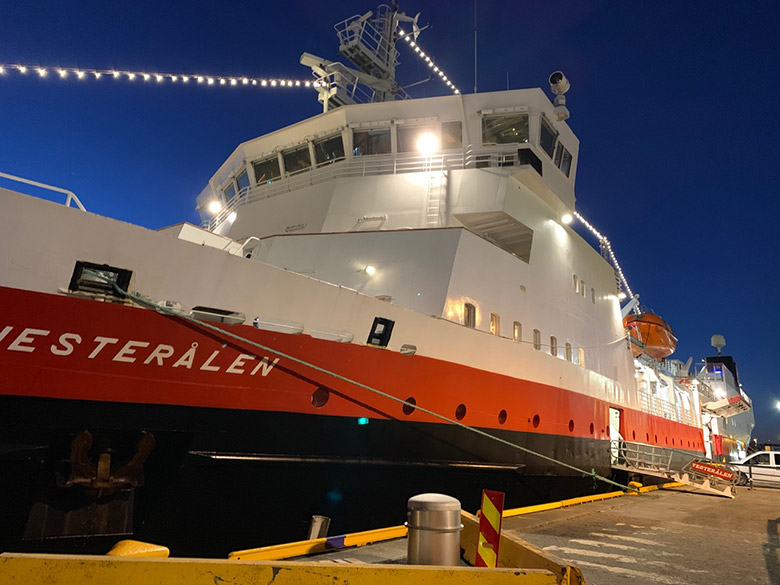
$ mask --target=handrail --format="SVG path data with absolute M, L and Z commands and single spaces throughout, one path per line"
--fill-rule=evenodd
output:
M 519 144 L 511 143 L 449 150 L 432 156 L 426 156 L 413 153 L 404 153 L 351 156 L 294 173 L 278 179 L 246 188 L 229 200 L 219 213 L 211 218 L 203 216 L 202 227 L 214 231 L 239 207 L 258 200 L 266 199 L 308 187 L 338 179 L 345 178 L 390 175 L 431 171 L 432 167 L 443 171 L 482 168 L 513 167 L 519 165 L 518 152 Z
M 69 208 L 72 200 L 76 205 L 81 211 L 86 211 L 86 210 L 76 195 L 71 191 L 57 187 L 31 180 L 1 172 L 0 173 L 0 177 L 11 180 L 31 185 L 37 187 L 47 189 L 67 195 L 65 206 Z

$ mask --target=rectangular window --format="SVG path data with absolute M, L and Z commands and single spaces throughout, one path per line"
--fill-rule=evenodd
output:
M 308 143 L 282 153 L 285 169 L 288 174 L 295 174 L 311 167 L 311 161 L 309 151 Z
M 418 153 L 417 142 L 418 138 L 424 133 L 434 133 L 434 126 L 398 126 L 397 131 L 397 150 L 399 153 L 410 152 Z
M 572 361 L 572 348 L 571 344 L 567 342 L 566 344 L 565 342 L 565 359 L 570 362 Z
M 571 166 L 572 160 L 572 155 L 564 147 L 563 151 L 563 155 L 560 167 L 561 171 L 569 178 Z
M 500 316 L 494 313 L 490 313 L 490 332 L 492 335 L 499 336 L 500 334 Z
M 582 297 L 585 297 L 586 295 L 586 284 L 584 280 L 580 280 L 580 293 Z
M 250 183 L 247 171 L 245 170 L 236 178 L 236 182 L 238 186 L 239 192 L 240 193 L 244 191 L 249 187 Z
M 453 121 L 449 122 L 443 122 L 441 130 L 441 146 L 442 150 L 462 148 L 463 144 L 462 137 L 462 125 L 460 121 Z
M 541 348 L 541 335 L 540 330 L 534 328 L 533 333 L 533 346 L 535 350 L 540 350 Z
M 556 357 L 557 357 L 558 352 L 557 339 L 555 336 L 551 336 L 550 339 L 550 354 Z
M 226 202 L 227 201 L 229 201 L 235 196 L 236 192 L 235 185 L 231 182 L 224 190 L 224 194 Z
M 552 158 L 557 137 L 557 133 L 543 115 L 541 119 L 540 136 L 540 145 L 547 155 Z
M 579 365 L 584 367 L 585 365 L 585 353 L 583 348 L 578 348 L 578 361 Z
M 355 130 L 353 133 L 353 154 L 357 156 L 379 154 L 387 154 L 391 152 L 391 140 L 389 128 L 377 128 L 379 129 L 361 130 Z
M 555 153 L 554 159 L 554 163 L 556 167 L 560 168 L 562 156 L 564 148 L 562 144 L 558 142 Z
M 321 166 L 326 164 L 330 164 L 336 161 L 344 159 L 345 153 L 341 133 L 317 140 L 314 143 L 315 157 L 317 166 Z
M 529 139 L 528 114 L 510 114 L 508 115 L 495 115 L 482 117 L 482 136 L 484 144 L 496 143 L 500 144 L 507 143 L 527 143 Z
M 269 183 L 281 177 L 278 158 L 275 154 L 274 156 L 258 161 L 252 162 L 254 170 L 257 184 Z
M 591 288 L 591 299 L 593 304 L 595 304 L 596 298 L 595 293 L 595 289 L 593 288 Z
M 515 321 L 513 324 L 513 340 L 518 343 L 522 341 L 522 326 L 520 322 Z
M 476 309 L 474 305 L 470 303 L 464 303 L 464 326 L 471 328 L 475 328 L 476 324 Z

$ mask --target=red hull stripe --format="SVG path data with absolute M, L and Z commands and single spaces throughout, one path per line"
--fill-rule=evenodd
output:
M 0 395 L 5 395 L 303 413 L 334 416 L 365 417 L 434 422 L 441 421 L 417 410 L 405 414 L 402 404 L 271 354 L 265 355 L 182 320 L 149 310 L 112 303 L 0 287 Z M 259 330 L 248 326 L 223 326 L 237 334 L 388 393 L 453 419 L 465 410 L 462 422 L 471 426 L 608 440 L 608 402 L 556 387 L 518 379 L 449 362 L 367 346 L 319 340 L 306 335 L 288 335 Z M 703 451 L 702 430 L 623 407 L 624 439 Z M 500 411 L 508 413 L 504 424 L 499 424 Z

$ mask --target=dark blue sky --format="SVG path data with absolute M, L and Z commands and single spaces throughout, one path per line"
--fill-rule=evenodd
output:
M 777 377 L 780 286 L 778 152 L 780 133 L 780 3 L 775 0 L 618 2 L 546 1 L 505 2 L 478 0 L 479 91 L 506 89 L 508 73 L 511 88 L 543 86 L 552 70 L 562 69 L 573 83 L 568 99 L 571 126 L 581 141 L 577 188 L 578 210 L 609 237 L 633 289 L 672 325 L 680 341 L 677 358 L 708 356 L 710 334 L 722 333 L 739 364 L 744 387 L 754 400 L 760 440 L 780 440 L 780 414 L 773 405 L 780 397 Z M 80 82 L 12 73 L 0 77 L 0 170 L 74 190 L 90 211 L 154 228 L 186 220 L 198 223 L 193 200 L 219 165 L 240 142 L 314 114 L 321 110 L 312 91 L 289 89 L 206 87 L 91 79 Z M 333 23 L 376 7 L 370 2 L 207 2 L 191 1 L 81 2 L 7 1 L 0 3 L 0 63 L 225 75 L 308 78 L 309 71 L 297 63 L 303 50 L 335 59 L 337 46 Z M 420 44 L 465 93 L 473 89 L 473 2 L 407 1 L 400 8 L 433 25 L 420 36 Z M 401 79 L 409 83 L 423 76 L 425 69 L 405 47 L 401 47 Z M 436 82 L 417 90 L 415 95 L 441 95 L 446 88 Z

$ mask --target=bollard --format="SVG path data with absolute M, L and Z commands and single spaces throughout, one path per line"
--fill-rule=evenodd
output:
M 441 494 L 429 493 L 415 496 L 408 500 L 407 525 L 408 530 L 407 553 L 407 564 L 420 565 L 458 566 L 460 562 L 460 533 L 463 527 L 461 523 L 461 505 L 457 499 Z
M 313 515 L 310 522 L 308 537 L 308 540 L 312 540 L 327 537 L 330 523 L 330 518 L 322 515 Z

